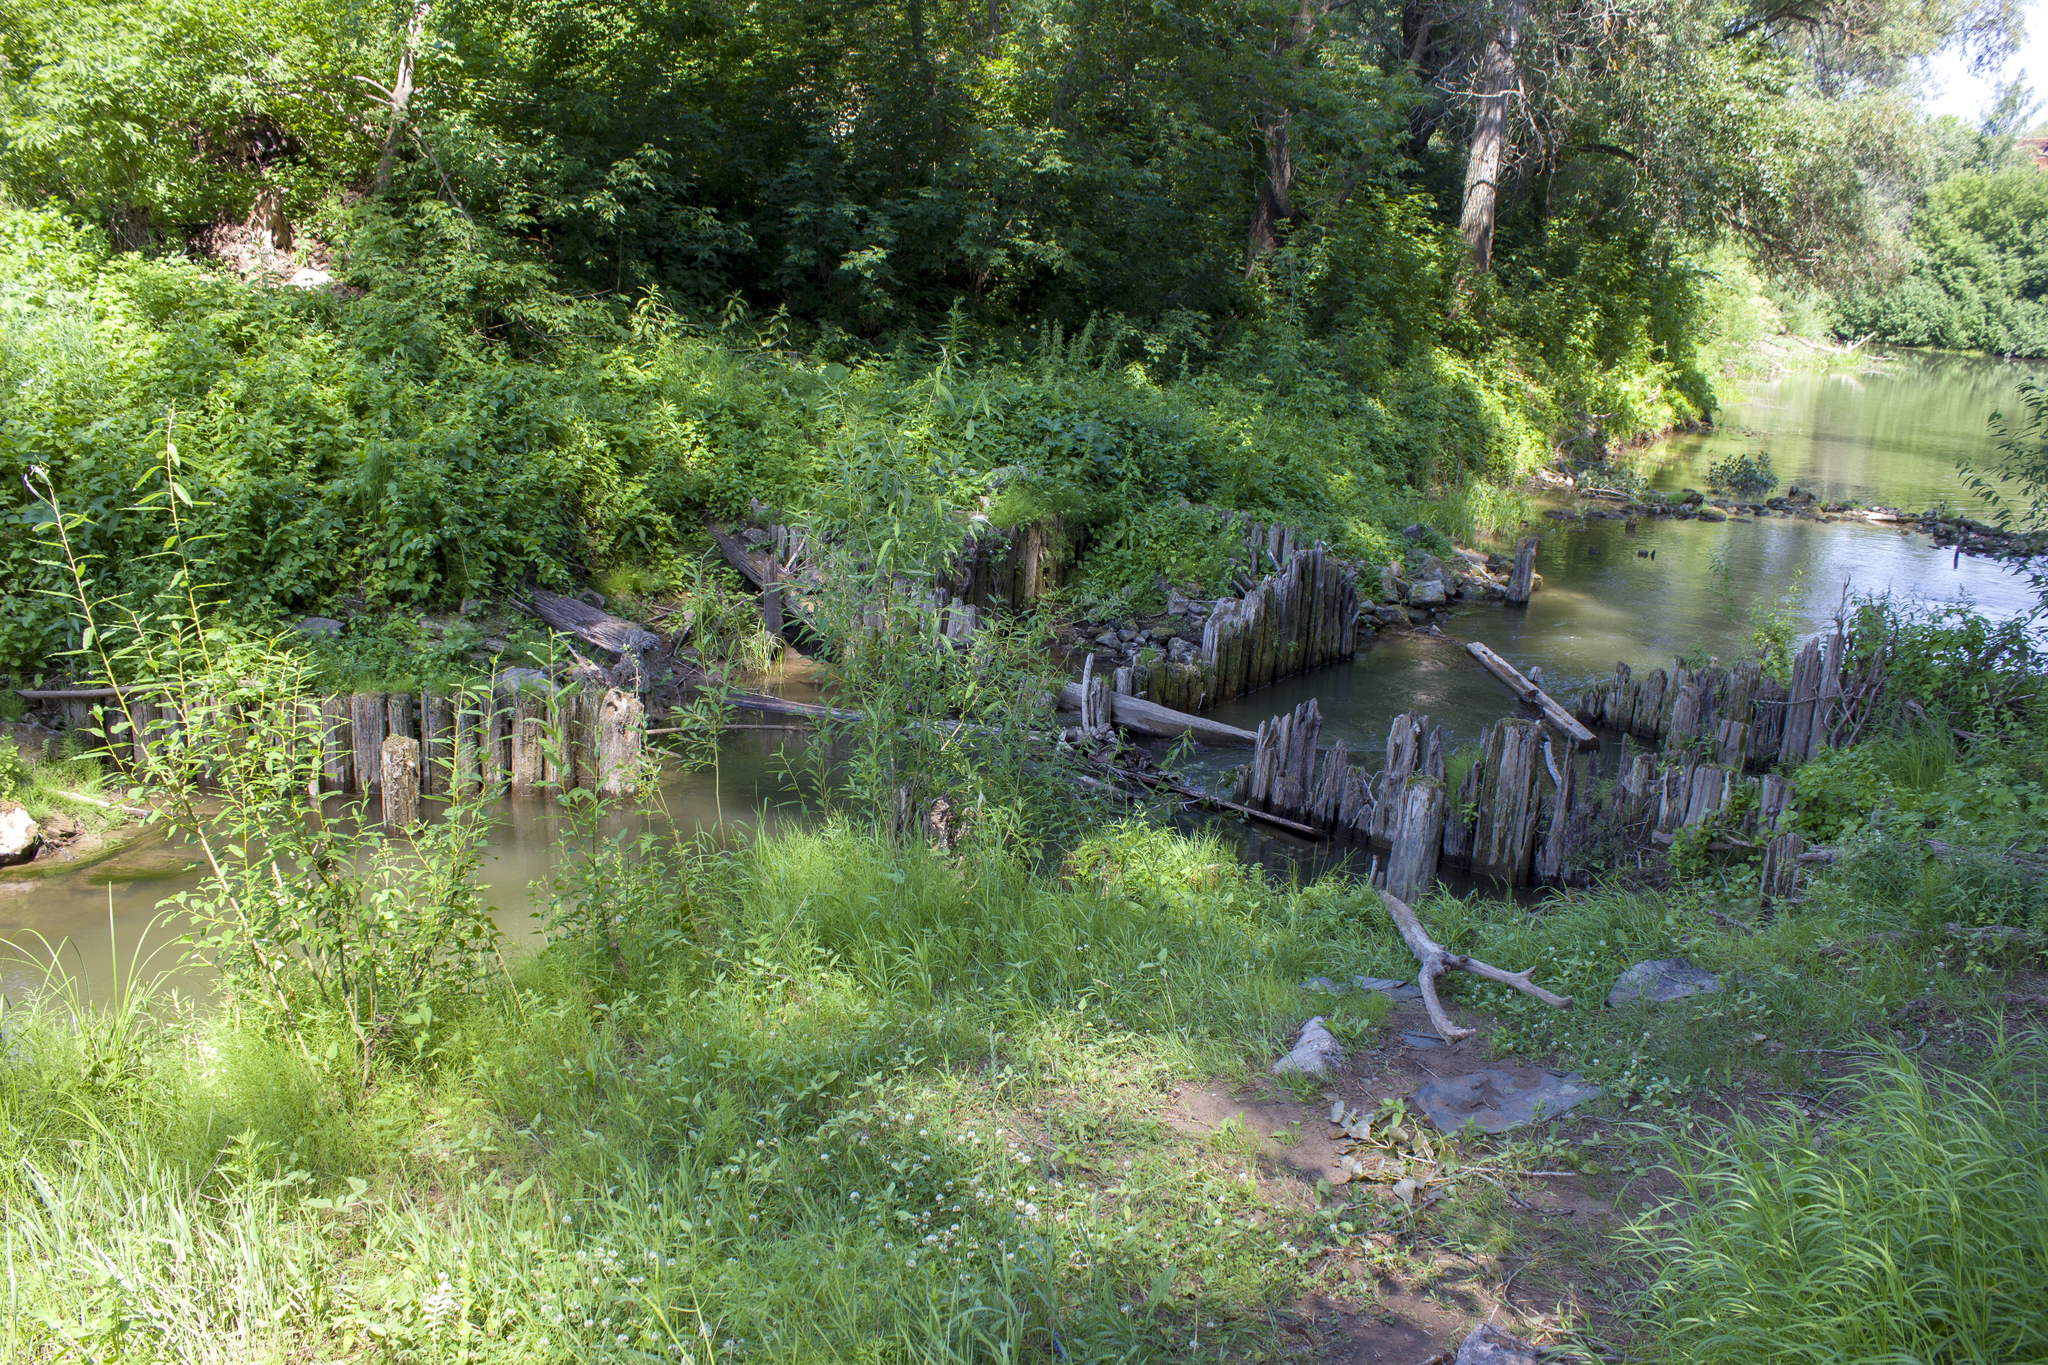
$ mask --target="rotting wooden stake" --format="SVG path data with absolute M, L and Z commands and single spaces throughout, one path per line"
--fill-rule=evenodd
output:
M 1570 1009 L 1573 999 L 1559 996 L 1531 983 L 1534 968 L 1513 974 L 1467 956 L 1451 953 L 1431 939 L 1409 906 L 1391 894 L 1380 892 L 1381 898 L 1410 952 L 1422 966 L 1417 981 L 1433 1026 L 1444 1040 L 1454 1042 L 1472 1035 L 1476 1030 L 1459 1027 L 1449 1020 L 1436 993 L 1435 982 L 1445 971 L 1456 969 L 1513 987 L 1557 1009 Z
M 380 747 L 381 807 L 384 826 L 395 831 L 414 825 L 419 816 L 420 769 L 420 744 L 408 736 L 393 734 L 384 739 Z

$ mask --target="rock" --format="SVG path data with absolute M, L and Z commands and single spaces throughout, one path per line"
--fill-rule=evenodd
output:
M 1389 604 L 1373 609 L 1379 620 L 1385 625 L 1406 627 L 1412 624 L 1409 613 L 1399 604 Z
M 1109 648 L 1116 648 L 1120 646 L 1122 640 L 1116 631 L 1106 630 L 1095 638 L 1094 643 Z
M 1632 965 L 1619 976 L 1607 996 L 1608 1007 L 1614 1007 L 1626 1001 L 1641 998 L 1653 1003 L 1661 1003 L 1696 994 L 1719 992 L 1722 988 L 1720 978 L 1712 973 L 1696 968 L 1684 957 L 1640 962 Z
M 333 283 L 333 276 L 327 272 L 310 267 L 302 267 L 294 272 L 286 281 L 290 287 L 301 289 L 310 289 L 321 288 Z
M 1728 519 L 1725 513 L 1711 508 L 1701 508 L 1697 513 L 1697 519 L 1708 522 L 1724 522 Z
M 1533 1084 L 1519 1081 L 1507 1071 L 1487 1069 L 1436 1080 L 1417 1089 L 1413 1102 L 1443 1133 L 1458 1133 L 1468 1122 L 1488 1133 L 1497 1133 L 1521 1124 L 1554 1117 L 1603 1093 L 1580 1076 L 1545 1073 Z
M 1306 1022 L 1293 1049 L 1274 1063 L 1272 1070 L 1275 1075 L 1297 1074 L 1323 1076 L 1346 1059 L 1343 1049 L 1327 1028 L 1323 1017 L 1317 1015 Z
M 1446 600 L 1445 586 L 1441 580 L 1431 579 L 1412 584 L 1407 595 L 1407 603 L 1412 606 L 1431 606 L 1443 604 Z
M 1300 989 L 1340 996 L 1352 990 L 1381 993 L 1396 1001 L 1421 998 L 1421 992 L 1416 982 L 1393 979 L 1376 978 L 1360 974 L 1354 976 L 1348 984 L 1335 981 L 1326 976 L 1315 976 L 1302 981 Z
M 1380 577 L 1380 599 L 1391 602 L 1400 600 L 1405 585 L 1393 563 L 1382 566 Z
M 308 616 L 296 624 L 296 629 L 307 635 L 326 638 L 334 638 L 339 636 L 343 628 L 343 623 L 337 619 L 315 616 Z
M 1427 529 L 1418 523 L 1403 528 L 1401 535 L 1410 541 L 1419 543 L 1427 536 Z
M 1443 1040 L 1434 1034 L 1415 1031 L 1401 1031 L 1400 1036 L 1405 1044 L 1411 1049 L 1422 1050 L 1438 1049 L 1444 1046 Z
M 459 614 L 466 617 L 475 615 L 483 607 L 480 599 L 471 597 L 463 599 L 458 610 Z
M 1487 1323 L 1479 1323 L 1459 1345 L 1451 1365 L 1539 1365 L 1541 1358 L 1538 1348 Z
M 1416 982 L 1396 979 L 1385 979 L 1355 974 L 1351 985 L 1360 990 L 1384 994 L 1397 1001 L 1421 998 L 1422 993 Z
M 0 800 L 0 867 L 26 863 L 34 858 L 42 843 L 42 830 L 19 803 Z

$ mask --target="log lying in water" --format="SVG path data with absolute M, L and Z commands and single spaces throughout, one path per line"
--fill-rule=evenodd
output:
M 1255 733 L 1122 694 L 1112 694 L 1111 701 L 1114 723 L 1127 729 L 1158 737 L 1177 738 L 1186 735 L 1201 743 L 1217 747 L 1253 747 L 1258 740 Z M 1066 683 L 1062 689 L 1058 705 L 1062 710 L 1081 711 L 1083 706 L 1083 693 L 1079 683 Z
M 1537 707 L 1551 726 L 1575 745 L 1589 748 L 1598 742 L 1591 731 L 1560 704 L 1545 693 L 1504 659 L 1482 643 L 1475 641 L 1467 644 L 1468 652 L 1511 690 L 1521 700 Z
M 661 638 L 638 624 L 608 614 L 582 601 L 536 589 L 524 609 L 550 627 L 574 637 L 619 661 L 618 680 L 644 688 L 652 679 L 651 657 L 664 647 Z

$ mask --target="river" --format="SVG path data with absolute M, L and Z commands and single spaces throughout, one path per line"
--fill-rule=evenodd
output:
M 1753 604 L 1782 602 L 1808 632 L 1824 625 L 1844 593 L 1885 592 L 1918 603 L 1971 602 L 1992 616 L 2014 616 L 2033 601 L 2024 582 L 1995 564 L 1939 549 L 1917 533 L 1865 525 L 1772 518 L 1724 522 L 1642 520 L 1631 534 L 1619 521 L 1539 522 L 1542 586 L 1526 609 L 1484 605 L 1458 608 L 1440 623 L 1444 635 L 1406 634 L 1375 640 L 1353 661 L 1281 683 L 1220 708 L 1216 717 L 1249 728 L 1311 696 L 1319 700 L 1326 740 L 1343 738 L 1355 754 L 1378 752 L 1394 715 L 1420 709 L 1462 742 L 1511 709 L 1506 692 L 1464 653 L 1463 640 L 1482 640 L 1522 669 L 1541 668 L 1545 687 L 1563 697 L 1625 660 L 1638 668 L 1660 666 L 1695 646 L 1729 660 L 1748 651 Z M 1710 462 L 1731 453 L 1767 451 L 1780 478 L 1832 501 L 1919 508 L 1942 503 L 1964 510 L 1974 502 L 1955 469 L 1958 458 L 1988 459 L 1994 448 L 1987 424 L 1994 410 L 2017 410 L 2017 382 L 2030 368 L 1978 357 L 1908 355 L 1870 361 L 1853 371 L 1791 374 L 1741 387 L 1711 433 L 1688 435 L 1646 448 L 1635 457 L 1650 487 L 1672 491 L 1701 486 Z M 0 988 L 17 1000 L 40 981 L 52 948 L 88 994 L 102 996 L 137 963 L 170 961 L 178 933 L 166 923 L 147 933 L 161 899 L 195 880 L 178 851 L 144 839 L 95 865 L 0 876 Z M 776 823 L 791 808 L 774 751 L 792 732 L 753 729 L 726 737 L 716 785 L 709 770 L 671 776 L 644 810 L 615 821 L 670 823 L 683 832 Z M 545 877 L 560 818 L 551 802 L 503 802 L 485 876 L 501 926 L 518 938 L 531 931 L 531 883 Z M 1307 875 L 1345 855 L 1230 827 L 1248 858 Z M 1217 780 L 1242 754 L 1215 750 L 1198 761 Z M 204 979 L 188 973 L 171 981 L 198 990 Z

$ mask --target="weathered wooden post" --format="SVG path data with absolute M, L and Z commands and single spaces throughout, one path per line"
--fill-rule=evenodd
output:
M 1419 899 L 1434 886 L 1443 840 L 1443 828 L 1449 802 L 1442 783 L 1422 774 L 1408 776 L 1402 790 L 1391 837 L 1385 882 L 1386 892 L 1406 902 Z
M 489 726 L 486 710 L 490 703 L 489 693 L 463 689 L 454 694 L 454 735 L 451 768 L 450 792 L 459 799 L 468 800 L 478 796 L 485 780 L 484 755 Z
M 456 733 L 453 700 L 446 691 L 423 692 L 421 699 L 422 733 L 422 752 L 421 788 L 424 793 L 447 794 L 454 789 L 453 755 Z
M 350 707 L 349 698 L 338 696 L 321 700 L 320 709 L 324 728 L 322 789 L 331 793 L 348 793 L 354 785 L 353 748 L 350 735 Z
M 1533 591 L 1535 559 L 1540 539 L 1534 536 L 1522 537 L 1518 544 L 1514 563 L 1507 588 L 1507 601 L 1517 604 L 1527 604 Z
M 386 734 L 407 737 L 417 737 L 414 722 L 414 699 L 411 693 L 394 693 L 386 695 Z
M 361 692 L 350 695 L 350 725 L 357 793 L 366 796 L 380 787 L 380 746 L 385 735 L 386 715 L 385 697 L 380 693 Z
M 642 770 L 645 740 L 645 711 L 638 698 L 618 689 L 606 690 L 599 704 L 597 758 L 599 792 L 607 796 L 630 796 L 636 794 Z
M 380 744 L 381 800 L 383 823 L 388 829 L 397 830 L 411 827 L 419 818 L 420 770 L 420 745 L 415 739 L 402 735 L 390 735 Z
M 528 794 L 540 788 L 544 781 L 543 758 L 545 699 L 528 686 L 515 686 L 512 695 L 512 715 L 510 782 L 513 795 Z

